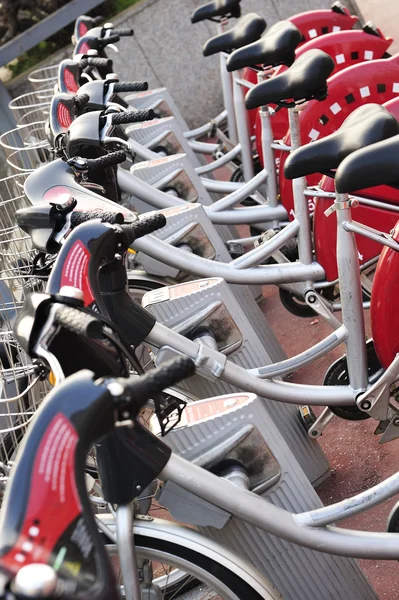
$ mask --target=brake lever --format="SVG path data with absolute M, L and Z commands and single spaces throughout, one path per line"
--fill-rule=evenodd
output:
M 158 395 L 153 398 L 155 407 L 155 413 L 159 423 L 162 438 L 165 436 L 171 431 L 180 423 L 183 413 L 187 405 L 187 401 L 166 395 L 166 403 L 162 395 Z

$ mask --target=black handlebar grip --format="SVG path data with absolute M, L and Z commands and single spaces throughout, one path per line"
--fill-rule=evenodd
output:
M 155 112 L 151 109 L 141 109 L 143 110 L 129 111 L 122 112 L 112 115 L 112 125 L 119 125 L 147 121 L 151 120 L 155 118 Z
M 107 45 L 116 43 L 120 41 L 120 36 L 118 35 L 111 35 L 107 38 L 100 39 L 102 40 L 100 41 L 104 44 L 102 45 Z
M 127 239 L 128 247 L 137 239 L 146 235 L 150 234 L 166 225 L 166 220 L 165 216 L 161 213 L 157 213 L 155 214 L 138 220 L 132 223 L 123 225 L 121 226 L 124 233 Z
M 124 386 L 126 392 L 133 397 L 135 403 L 141 407 L 146 403 L 148 399 L 165 389 L 178 383 L 182 380 L 194 374 L 195 370 L 195 363 L 191 358 L 185 357 L 180 357 L 166 363 L 161 367 L 151 371 L 145 375 L 128 382 Z
M 136 92 L 147 91 L 149 86 L 147 82 L 127 82 L 123 83 L 115 83 L 114 86 L 114 92 L 116 93 L 131 92 Z
M 125 37 L 132 36 L 134 35 L 134 31 L 132 28 L 128 29 L 123 29 L 112 28 L 112 33 L 113 35 L 117 35 L 121 37 Z
M 54 319 L 55 323 L 67 330 L 77 335 L 87 337 L 92 339 L 101 337 L 102 333 L 102 323 L 98 319 L 79 310 L 68 306 L 60 306 L 55 315 Z
M 92 209 L 94 210 L 73 211 L 71 214 L 71 224 L 72 228 L 76 227 L 81 224 L 94 219 L 101 219 L 102 222 L 106 222 L 112 224 L 124 224 L 124 217 L 122 213 L 116 212 L 104 211 L 100 209 Z
M 114 70 L 113 69 L 113 63 L 111 59 L 99 57 L 89 57 L 87 58 L 88 64 L 88 66 L 101 68 L 105 68 L 110 71 Z
M 127 159 L 126 154 L 123 150 L 119 150 L 94 159 L 86 159 L 87 166 L 89 175 L 91 174 L 95 174 L 109 167 L 115 166 L 122 163 Z
M 89 95 L 87 94 L 79 94 L 74 96 L 72 104 L 73 104 L 73 110 L 74 116 L 79 116 L 85 107 L 88 103 L 90 99 Z
M 102 68 L 106 67 L 108 69 L 113 67 L 112 60 L 107 58 L 97 57 L 92 57 L 88 56 L 81 59 L 78 64 L 81 69 L 84 69 L 89 66 Z

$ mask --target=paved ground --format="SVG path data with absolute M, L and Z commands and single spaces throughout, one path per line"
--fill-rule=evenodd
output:
M 399 21 L 399 4 L 398 0 L 355 0 L 358 9 L 364 18 L 364 20 L 371 20 L 381 29 L 385 36 L 393 38 L 394 42 L 388 51 L 392 54 L 395 54 L 399 52 L 399 29 L 398 25 Z
M 333 473 L 331 478 L 321 486 L 318 491 L 324 504 L 330 504 L 367 489 L 395 473 L 398 469 L 399 440 L 381 446 L 373 434 L 376 424 L 373 420 L 357 422 L 344 421 L 336 417 L 326 430 L 320 441 L 329 459 Z M 263 289 L 265 298 L 264 312 L 278 339 L 289 357 L 304 350 L 319 341 L 331 331 L 327 325 L 319 319 L 301 319 L 290 314 L 282 305 L 276 287 L 268 286 Z M 362 567 L 382 600 L 399 600 L 399 569 L 397 561 L 361 561 Z M 387 518 L 392 507 L 399 498 L 387 501 L 365 514 L 349 519 L 341 524 L 350 528 L 371 531 L 384 531 Z M 340 347 L 319 361 L 295 373 L 291 380 L 298 383 L 321 384 L 329 365 L 343 354 L 344 348 Z M 322 410 L 314 409 L 317 414 Z

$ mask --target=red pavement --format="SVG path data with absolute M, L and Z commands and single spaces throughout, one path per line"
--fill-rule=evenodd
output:
M 372 435 L 377 423 L 373 420 L 354 422 L 345 421 L 336 417 L 326 429 L 320 441 L 333 469 L 332 477 L 317 490 L 322 500 L 327 505 L 363 491 L 399 470 L 399 440 L 383 445 L 379 445 L 378 438 Z M 319 318 L 303 319 L 291 315 L 280 303 L 277 287 L 265 286 L 263 290 L 265 299 L 262 309 L 268 321 L 288 356 L 292 356 L 304 350 L 325 337 L 332 330 Z M 399 567 L 397 561 L 378 561 L 362 560 L 361 566 L 382 600 L 399 600 Z M 399 500 L 398 496 L 368 512 L 340 523 L 345 527 L 370 531 L 384 531 L 387 517 L 393 505 Z M 322 384 L 324 376 L 329 365 L 344 353 L 344 347 L 339 347 L 322 359 L 296 372 L 291 378 L 292 382 L 312 384 Z M 317 415 L 321 410 L 315 409 Z

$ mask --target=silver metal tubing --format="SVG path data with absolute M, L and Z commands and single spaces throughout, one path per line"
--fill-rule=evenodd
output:
M 291 283 L 302 281 L 322 279 L 325 277 L 324 271 L 320 265 L 316 263 L 309 265 L 302 265 L 298 263 L 273 264 L 241 270 L 230 266 L 230 263 L 222 263 L 218 261 L 211 261 L 195 255 L 187 253 L 171 246 L 152 235 L 148 235 L 135 241 L 133 245 L 134 249 L 141 251 L 155 259 L 167 264 L 187 273 L 190 273 L 198 277 L 221 277 L 229 283 L 249 285 L 254 284 L 268 284 Z
M 223 194 L 228 194 L 241 189 L 245 185 L 241 182 L 222 181 L 216 180 L 211 180 L 205 177 L 201 177 L 201 182 L 208 191 Z
M 226 356 L 219 352 L 214 352 L 210 349 L 197 344 L 157 322 L 145 341 L 157 348 L 167 345 L 176 351 L 192 358 L 198 363 L 200 356 L 201 364 L 204 364 L 204 358 L 209 357 L 208 366 L 213 369 L 213 362 L 218 369 L 215 378 L 219 378 L 246 392 L 252 392 L 265 399 L 275 400 L 287 403 L 300 405 L 307 404 L 318 406 L 337 406 L 344 405 L 353 406 L 355 402 L 355 392 L 350 386 L 326 386 L 294 384 L 278 380 L 264 380 L 253 376 L 251 372 L 238 365 L 226 360 Z
M 266 181 L 268 174 L 264 169 L 259 173 L 250 180 L 250 181 L 240 185 L 239 189 L 210 205 L 209 210 L 212 212 L 218 212 L 233 207 L 256 191 L 259 186 Z M 284 208 L 283 211 L 278 211 L 282 213 L 287 214 Z M 281 216 L 278 218 L 285 218 Z
M 282 140 L 278 140 L 272 142 L 271 146 L 273 149 L 286 151 L 290 152 L 292 150 L 292 146 L 290 145 L 285 144 Z
M 220 72 L 223 96 L 224 105 L 227 111 L 227 119 L 229 138 L 233 143 L 234 145 L 238 143 L 238 134 L 235 113 L 236 106 L 235 105 L 233 89 L 233 77 L 227 70 L 226 64 L 228 55 L 222 52 L 219 54 L 220 58 Z
M 348 330 L 347 347 L 347 353 L 348 369 L 350 385 L 356 390 L 366 390 L 368 385 L 364 316 L 362 301 L 362 293 L 360 280 L 358 251 L 354 234 L 345 229 L 345 225 L 351 222 L 351 212 L 347 194 L 337 194 L 335 202 L 337 218 L 337 259 L 343 323 Z
M 307 185 L 305 177 L 293 179 L 292 183 L 294 199 L 294 206 L 295 216 L 298 220 L 300 224 L 300 228 L 298 236 L 298 249 L 300 262 L 304 264 L 309 264 L 313 261 L 312 245 L 311 222 L 309 212 L 308 202 L 304 194 Z M 288 109 L 291 140 L 293 151 L 301 146 L 301 140 L 299 116 L 296 106 Z
M 389 247 L 398 252 L 399 250 L 399 244 L 391 237 L 383 233 L 368 226 L 362 224 L 355 221 L 345 222 L 343 226 L 345 230 L 351 232 L 359 234 L 365 237 L 377 242 L 381 244 Z
M 243 246 L 248 246 L 253 245 L 255 241 L 259 239 L 260 234 L 256 236 L 252 236 L 244 238 L 239 238 L 228 240 L 227 243 L 237 243 L 242 245 Z
M 117 180 L 121 190 L 126 193 L 135 196 L 141 200 L 148 203 L 156 209 L 163 209 L 175 206 L 183 206 L 187 204 L 185 201 L 177 197 L 159 190 L 134 176 L 129 172 L 119 167 L 117 171 Z M 241 208 L 228 211 L 228 210 L 218 213 L 210 211 L 211 206 L 204 206 L 204 209 L 213 224 L 249 224 L 267 222 L 272 220 L 276 211 L 285 213 L 285 209 L 281 205 L 275 209 L 271 209 L 266 205 L 248 208 Z M 316 275 L 315 280 L 324 277 Z M 161 243 L 158 239 L 157 244 Z M 312 268 L 309 272 L 313 272 Z
M 355 199 L 356 200 L 361 204 L 378 208 L 382 208 L 391 212 L 399 212 L 399 207 L 398 205 L 388 204 L 384 202 L 378 200 L 374 200 L 357 196 L 355 196 L 351 194 L 350 197 L 351 200 Z
M 261 122 L 261 138 L 264 166 L 268 173 L 269 174 L 266 186 L 267 194 L 269 205 L 275 207 L 278 203 L 278 187 L 277 180 L 276 163 L 272 144 L 274 139 L 270 118 L 272 113 L 275 113 L 267 106 L 262 106 L 259 111 Z M 257 76 L 259 84 L 269 77 L 264 71 L 259 71 Z
M 210 206 L 205 206 L 205 211 L 213 224 L 223 224 L 236 225 L 243 224 L 248 225 L 252 224 L 261 225 L 269 222 L 281 216 L 282 212 L 285 212 L 285 208 L 281 205 L 275 208 L 271 208 L 267 205 L 250 207 L 248 208 L 237 208 L 230 210 L 225 210 L 221 212 L 211 212 L 212 205 Z
M 197 167 L 196 170 L 197 174 L 201 175 L 210 172 L 223 166 L 232 160 L 240 153 L 241 149 L 240 144 L 237 144 L 234 148 L 225 154 L 220 158 L 200 167 Z
M 133 529 L 133 504 L 125 506 L 118 506 L 116 513 L 116 532 L 118 552 L 122 574 L 126 600 L 141 600 L 141 588 L 139 578 L 139 574 L 138 563 L 134 546 Z
M 233 73 L 233 92 L 236 121 L 238 140 L 241 145 L 241 154 L 243 175 L 246 182 L 250 181 L 255 175 L 252 146 L 248 122 L 248 117 L 245 105 L 245 93 L 243 88 L 239 81 L 238 74 L 241 71 Z
M 189 140 L 189 144 L 193 151 L 197 153 L 206 154 L 212 154 L 219 149 L 219 145 L 214 143 L 201 142 L 194 140 Z
M 168 208 L 174 206 L 182 206 L 187 203 L 183 200 L 170 194 L 165 193 L 149 185 L 135 177 L 128 171 L 118 166 L 117 173 L 117 178 L 118 184 L 122 192 L 133 195 L 146 202 L 158 209 Z
M 278 191 L 276 167 L 274 152 L 271 146 L 273 139 L 273 134 L 270 119 L 270 115 L 267 105 L 259 111 L 261 121 L 262 133 L 262 147 L 264 166 L 268 173 L 268 178 L 266 184 L 266 195 L 270 206 L 274 207 L 278 205 Z
M 342 311 L 342 304 L 340 303 L 331 303 L 330 305 L 332 310 L 335 312 Z M 365 310 L 369 310 L 371 305 L 370 301 L 366 301 L 368 302 L 363 302 L 363 309 Z
M 127 143 L 129 150 L 134 154 L 138 154 L 142 159 L 147 160 L 159 159 L 160 158 L 159 154 L 144 146 L 140 144 L 131 138 L 128 138 Z
M 344 556 L 359 558 L 395 560 L 399 559 L 399 536 L 395 533 L 365 532 L 333 527 L 318 528 L 300 524 L 296 521 L 296 516 L 286 510 L 276 506 L 259 496 L 248 491 L 235 487 L 230 483 L 173 453 L 159 477 L 162 481 L 172 481 L 186 490 L 231 513 L 233 516 L 290 542 L 319 551 Z M 374 488 L 370 488 L 369 493 L 373 492 Z
M 327 525 L 347 518 L 364 511 L 365 504 L 369 509 L 390 498 L 399 492 L 399 473 L 395 473 L 394 475 L 369 489 L 354 496 L 329 506 L 295 515 L 295 519 L 299 524 L 314 527 L 318 527 Z
M 335 199 L 336 194 L 334 193 L 336 192 L 327 192 L 323 190 L 322 190 L 317 186 L 315 186 L 314 189 L 312 187 L 308 188 L 304 191 L 304 195 L 307 196 L 312 197 L 314 196 L 320 198 Z
M 282 247 L 291 239 L 296 236 L 299 229 L 299 224 L 296 219 L 289 224 L 289 225 L 272 237 L 269 241 L 265 242 L 253 250 L 248 252 L 231 262 L 230 265 L 234 266 L 235 268 L 242 269 L 259 265 L 262 261 L 271 256 L 274 252 Z
M 237 82 L 244 88 L 248 90 L 253 88 L 256 84 L 251 82 L 248 80 L 243 79 L 237 76 L 236 79 Z
M 286 360 L 259 368 L 248 371 L 256 377 L 263 378 L 271 378 L 287 374 L 301 368 L 315 360 L 320 358 L 345 341 L 347 334 L 346 328 L 342 326 L 320 342 L 303 352 L 293 357 Z
M 219 115 L 212 120 L 201 126 L 195 129 L 184 132 L 184 136 L 188 139 L 194 138 L 202 136 L 206 134 L 213 128 L 214 124 L 219 125 L 225 121 L 227 117 L 227 110 L 224 109 Z

